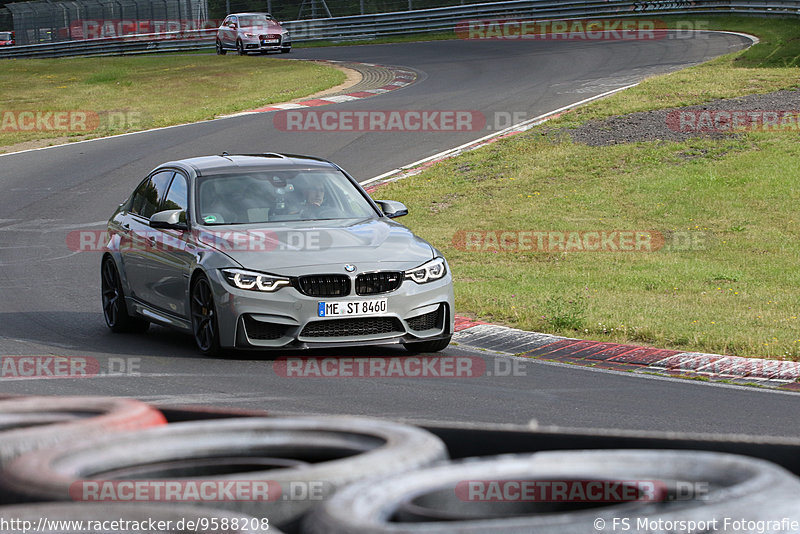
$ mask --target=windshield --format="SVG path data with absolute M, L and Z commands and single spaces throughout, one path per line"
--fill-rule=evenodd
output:
M 362 218 L 378 215 L 369 203 L 345 175 L 337 171 L 301 170 L 283 170 L 266 172 L 216 175 L 198 178 L 197 194 L 198 220 L 205 225 L 238 224 L 252 224 L 289 221 Z
M 271 16 L 262 14 L 256 15 L 239 16 L 240 26 L 245 27 L 262 26 L 266 26 L 270 22 L 275 20 Z
M 0 32 L 0 40 L 10 40 L 12 39 L 11 34 L 12 33 L 6 32 Z

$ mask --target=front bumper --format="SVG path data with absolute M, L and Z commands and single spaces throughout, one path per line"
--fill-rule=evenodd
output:
M 285 36 L 281 36 L 280 38 L 276 39 L 246 38 L 242 40 L 244 49 L 249 52 L 256 52 L 279 51 L 283 49 L 291 49 L 291 40 Z
M 299 349 L 407 343 L 440 339 L 451 336 L 454 328 L 454 302 L 452 280 L 450 273 L 440 280 L 422 284 L 405 279 L 398 289 L 387 293 L 363 296 L 354 294 L 344 297 L 310 297 L 291 287 L 285 287 L 273 293 L 263 293 L 234 288 L 224 280 L 220 271 L 207 273 L 214 289 L 221 346 L 245 349 Z M 319 302 L 349 302 L 387 298 L 387 311 L 379 315 L 368 315 L 349 317 L 319 317 Z

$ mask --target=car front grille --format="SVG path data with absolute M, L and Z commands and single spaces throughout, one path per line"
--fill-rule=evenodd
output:
M 280 42 L 281 38 L 281 34 L 263 34 L 259 35 L 260 40 L 275 39 L 276 39 Z
M 390 292 L 399 288 L 403 280 L 403 273 L 397 272 L 376 272 L 372 273 L 364 273 L 357 276 L 355 285 L 357 295 L 370 295 Z
M 416 331 L 421 331 L 436 328 L 441 329 L 441 323 L 440 318 L 442 314 L 442 308 L 440 305 L 439 309 L 407 320 L 409 328 Z
M 395 333 L 400 334 L 404 333 L 404 329 L 399 319 L 392 317 L 369 317 L 365 318 L 359 318 L 337 319 L 322 321 L 316 321 L 308 323 L 301 333 L 301 337 L 339 337 L 358 336 Z
M 244 319 L 246 334 L 249 339 L 256 340 L 272 340 L 279 339 L 285 335 L 289 327 L 286 325 L 272 323 L 257 321 L 246 315 Z
M 312 297 L 337 297 L 350 295 L 350 279 L 347 275 L 331 274 L 329 275 L 316 275 L 302 276 L 297 279 L 295 286 L 298 291 L 305 295 Z

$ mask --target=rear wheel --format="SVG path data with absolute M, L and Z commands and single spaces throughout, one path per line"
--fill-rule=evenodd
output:
M 218 40 L 216 42 L 216 51 L 217 55 L 226 55 L 227 51 L 222 47 L 222 43 Z
M 199 351 L 204 355 L 217 356 L 220 352 L 218 324 L 212 288 L 207 278 L 203 275 L 199 275 L 191 286 L 191 304 L 192 328 L 195 341 Z
M 246 54 L 243 44 L 241 40 L 237 40 L 236 46 L 237 50 L 237 53 L 241 56 L 247 55 Z
M 450 344 L 452 335 L 442 339 L 430 341 L 417 342 L 404 344 L 404 347 L 409 351 L 413 353 L 417 353 L 438 352 L 445 349 Z
M 101 272 L 101 290 L 103 311 L 105 320 L 109 328 L 116 333 L 128 332 L 141 333 L 148 329 L 150 323 L 146 320 L 130 316 L 128 312 L 118 270 L 112 258 L 107 256 L 102 263 Z

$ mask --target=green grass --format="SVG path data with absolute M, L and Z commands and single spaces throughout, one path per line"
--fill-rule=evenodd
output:
M 0 100 L 0 111 L 88 111 L 98 114 L 97 128 L 88 132 L 90 138 L 156 127 L 206 120 L 217 116 L 302 97 L 342 83 L 346 75 L 337 69 L 309 62 L 234 56 L 204 56 L 154 55 L 149 56 L 58 59 L 4 60 L 0 72 L 0 86 L 4 87 Z M 66 133 L 62 130 L 22 131 L 7 124 L 0 132 L 0 147 L 22 142 L 71 136 L 83 138 L 85 131 Z
M 384 186 L 379 196 L 407 202 L 412 213 L 402 221 L 443 251 L 454 270 L 457 313 L 529 330 L 607 341 L 642 343 L 681 350 L 800 360 L 800 212 L 800 183 L 797 179 L 800 144 L 795 133 L 753 133 L 719 141 L 697 139 L 678 143 L 653 142 L 592 147 L 553 138 L 536 129 L 441 163 L 416 176 Z M 591 118 L 796 87 L 800 79 L 793 45 L 800 33 L 800 25 L 746 18 L 736 29 L 761 35 L 765 48 L 730 55 L 678 73 L 651 79 L 636 87 L 546 124 L 547 129 L 572 127 Z M 465 250 L 457 232 L 474 230 L 568 231 L 573 230 L 648 230 L 703 237 L 687 250 L 663 248 L 653 252 L 504 252 L 492 247 L 485 251 Z
M 640 85 L 617 94 L 605 100 L 601 105 L 585 106 L 565 117 L 561 124 L 568 126 L 582 123 L 588 120 L 642 111 L 700 104 L 712 100 L 800 87 L 800 25 L 797 18 L 764 19 L 747 17 L 712 17 L 696 22 L 702 27 L 748 33 L 759 37 L 760 42 L 744 51 L 724 56 L 701 65 L 650 79 Z M 670 27 L 678 23 L 674 18 L 664 17 Z

